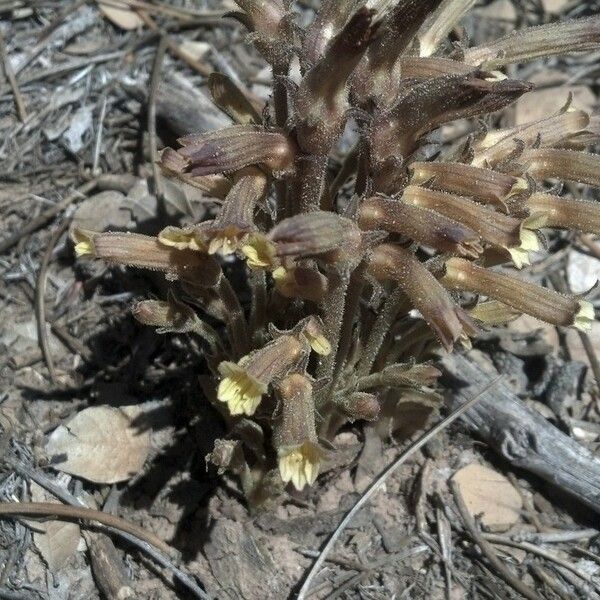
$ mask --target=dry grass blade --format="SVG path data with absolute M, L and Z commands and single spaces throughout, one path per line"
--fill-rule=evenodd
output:
M 35 299 L 35 311 L 37 323 L 38 340 L 42 354 L 46 363 L 52 383 L 56 386 L 59 384 L 48 341 L 48 336 L 46 324 L 45 303 L 44 299 L 46 288 L 48 266 L 55 246 L 61 236 L 65 231 L 70 223 L 70 219 L 66 219 L 55 231 L 52 235 L 42 259 L 39 271 L 36 288 Z
M 310 595 L 310 587 L 331 550 L 341 534 L 357 513 L 384 484 L 390 476 L 416 452 L 422 448 L 427 442 L 447 427 L 476 404 L 502 377 L 499 376 L 488 384 L 476 395 L 472 399 L 458 407 L 444 419 L 421 435 L 417 440 L 406 448 L 391 465 L 386 468 L 367 489 L 361 497 L 347 514 L 332 534 L 323 548 L 319 556 L 311 568 L 298 594 L 298 600 L 303 600 Z
M 0 57 L 6 77 L 8 80 L 14 96 L 18 114 L 21 121 L 25 123 L 27 119 L 27 113 L 26 106 L 13 70 L 11 66 L 9 58 L 7 54 L 5 41 L 1 31 L 0 34 Z

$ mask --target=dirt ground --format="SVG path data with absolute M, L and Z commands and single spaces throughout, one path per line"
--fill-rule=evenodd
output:
M 0 0 L 0 60 L 5 66 L 0 91 L 0 502 L 53 502 L 59 507 L 87 507 L 108 515 L 108 529 L 89 519 L 74 520 L 60 511 L 53 520 L 3 518 L 0 522 L 0 598 L 56 600 L 106 598 L 205 598 L 258 600 L 293 598 L 340 521 L 423 428 L 440 420 L 439 410 L 407 400 L 406 421 L 390 438 L 381 427 L 356 425 L 338 435 L 339 461 L 302 493 L 290 492 L 282 505 L 249 512 L 236 481 L 207 467 L 205 458 L 222 432 L 220 420 L 203 398 L 196 367 L 199 349 L 186 335 L 163 336 L 135 322 L 129 308 L 136 299 L 165 296 L 165 278 L 76 259 L 68 233 L 74 225 L 97 230 L 117 229 L 154 234 L 161 226 L 153 184 L 153 148 L 171 144 L 178 135 L 227 125 L 227 117 L 212 105 L 206 84 L 209 73 L 216 69 L 247 85 L 258 98 L 268 99 L 270 71 L 245 42 L 241 25 L 218 16 L 234 5 L 226 0 L 174 0 L 170 2 L 126 2 L 135 8 L 119 11 L 95 1 Z M 500 563 L 544 599 L 600 598 L 600 529 L 597 514 L 535 476 L 510 464 L 457 421 L 408 458 L 351 518 L 312 581 L 311 597 L 361 599 L 519 598 L 470 533 L 465 517 L 453 501 L 452 477 L 467 502 L 467 516 L 478 517 Z M 514 395 L 595 454 L 600 443 L 600 409 L 596 352 L 600 346 L 600 326 L 584 337 L 522 318 L 505 328 L 481 336 L 474 345 L 508 381 Z M 517 124 L 560 108 L 573 91 L 575 106 L 598 110 L 598 53 L 520 67 L 518 75 L 536 82 L 539 89 L 508 112 L 506 118 Z M 521 26 L 600 12 L 600 3 L 556 0 L 481 1 L 465 26 L 474 40 L 490 38 Z M 548 240 L 552 253 L 526 269 L 526 276 L 539 279 L 541 273 L 565 280 L 574 292 L 588 291 L 600 276 L 597 240 L 559 233 Z M 170 222 L 189 223 L 216 209 L 213 201 L 195 190 L 164 181 Z M 68 450 L 79 454 L 71 465 L 57 459 Z M 139 530 L 170 546 L 158 550 Z M 157 72 L 156 58 L 161 39 L 166 52 Z M 139 527 L 123 537 L 123 521 Z M 147 126 L 156 112 L 156 140 Z M 299 2 L 300 10 L 309 15 L 313 2 Z M 453 394 L 451 385 L 439 393 Z

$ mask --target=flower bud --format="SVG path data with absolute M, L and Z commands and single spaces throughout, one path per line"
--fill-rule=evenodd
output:
M 594 309 L 590 303 L 574 297 L 570 297 L 525 281 L 520 280 L 501 273 L 482 268 L 462 259 L 452 258 L 446 262 L 446 272 L 441 283 L 450 288 L 485 295 L 504 303 L 519 312 L 527 314 L 550 324 L 566 326 L 571 325 L 582 330 L 588 330 L 594 318 Z
M 505 65 L 574 52 L 581 52 L 597 50 L 600 46 L 600 17 L 595 17 L 567 20 L 557 23 L 543 25 L 521 29 L 485 45 L 468 49 L 465 53 L 464 60 L 467 64 L 489 68 L 497 68 Z
M 211 94 L 214 103 L 236 123 L 241 125 L 258 124 L 263 120 L 260 113 L 261 107 L 255 107 L 251 101 L 230 77 L 220 72 L 212 72 L 208 79 L 208 84 Z
M 324 297 L 327 292 L 328 284 L 327 278 L 316 269 L 305 267 L 294 267 L 290 268 L 278 267 L 272 274 L 277 291 L 283 296 L 287 298 L 300 298 L 319 303 Z
M 561 149 L 544 149 L 527 150 L 520 158 L 528 173 L 535 178 L 542 179 L 556 178 L 562 180 L 573 181 L 594 186 L 600 186 L 600 155 Z
M 433 210 L 459 222 L 475 231 L 484 241 L 507 250 L 518 268 L 529 263 L 529 252 L 540 250 L 539 241 L 536 234 L 527 226 L 528 222 L 503 214 L 463 197 L 439 191 L 411 185 L 404 190 L 402 201 Z
M 374 31 L 372 23 L 373 13 L 366 9 L 360 9 L 349 21 L 343 29 L 332 41 L 321 60 L 316 63 L 305 75 L 298 89 L 296 108 L 297 125 L 296 132 L 300 148 L 305 154 L 323 156 L 327 154 L 340 135 L 344 126 L 349 105 L 347 87 L 347 81 L 366 49 Z
M 90 254 L 111 264 L 119 264 L 133 267 L 165 272 L 169 279 L 179 279 L 195 283 L 201 282 L 208 287 L 215 285 L 221 274 L 221 270 L 218 264 L 211 258 L 201 253 L 190 250 L 179 250 L 175 248 L 166 246 L 154 237 L 134 233 L 108 232 L 107 233 L 87 234 L 87 242 L 81 241 L 77 244 L 81 251 L 86 245 L 86 253 Z
M 304 39 L 302 49 L 302 58 L 303 62 L 311 66 L 322 58 L 328 46 L 334 37 L 339 34 L 348 21 L 352 14 L 363 4 L 364 0 L 349 0 L 341 2 L 338 0 L 324 0 L 320 3 L 320 7 L 312 22 L 308 27 Z
M 158 327 L 158 333 L 164 333 L 171 332 L 184 333 L 194 331 L 199 318 L 193 309 L 185 304 L 176 300 L 175 298 L 171 298 L 169 302 L 154 300 L 146 300 L 138 302 L 132 309 L 132 313 L 136 320 L 143 324 Z
M 373 421 L 377 420 L 380 412 L 380 404 L 376 395 L 363 392 L 355 392 L 347 395 L 334 398 L 335 405 L 352 421 L 358 420 Z
M 361 105 L 368 105 L 368 100 L 374 100 L 377 105 L 385 106 L 389 103 L 393 102 L 398 93 L 400 74 L 399 58 L 409 46 L 424 20 L 433 9 L 439 4 L 441 0 L 400 0 L 389 12 L 379 27 L 377 32 L 357 68 L 352 78 L 352 93 Z
M 379 387 L 407 387 L 419 388 L 423 386 L 431 386 L 435 384 L 442 373 L 432 365 L 427 363 L 420 364 L 406 363 L 397 363 L 388 366 L 376 373 L 360 378 L 357 383 L 357 388 L 361 390 Z
M 307 484 L 312 485 L 318 476 L 323 458 L 323 453 L 318 444 L 315 422 L 315 411 L 312 384 L 306 375 L 295 373 L 288 376 L 277 385 L 277 391 L 280 402 L 275 422 L 273 439 L 278 457 L 281 478 L 286 483 L 291 481 L 297 490 L 302 490 Z
M 380 229 L 390 232 L 403 234 L 417 242 L 444 252 L 456 253 L 476 257 L 484 250 L 479 243 L 479 238 L 473 230 L 434 211 L 398 201 L 376 196 L 363 201 L 359 210 L 359 224 L 362 229 Z
M 172 148 L 166 148 L 162 153 L 160 159 L 160 167 L 165 171 L 168 176 L 173 176 L 182 181 L 205 192 L 208 195 L 217 198 L 225 198 L 231 187 L 230 181 L 223 175 L 217 174 L 202 176 L 192 176 L 185 173 L 189 165 L 189 161 Z
M 379 281 L 392 280 L 396 282 L 435 333 L 446 350 L 450 351 L 455 341 L 460 338 L 464 338 L 476 332 L 476 328 L 463 309 L 455 305 L 448 293 L 420 261 L 409 251 L 391 244 L 382 244 L 373 251 L 369 265 L 369 271 Z
M 183 147 L 176 151 L 179 156 L 177 167 L 178 172 L 186 172 L 193 176 L 201 176 L 219 173 L 231 173 L 251 165 L 257 165 L 269 170 L 276 175 L 288 173 L 292 169 L 296 152 L 293 141 L 282 131 L 275 129 L 265 129 L 258 125 L 236 125 L 214 131 L 186 136 L 177 140 Z M 172 153 L 167 154 L 167 159 L 163 152 L 163 164 L 170 165 L 176 162 L 172 159 Z
M 245 356 L 236 363 L 225 361 L 219 364 L 219 371 L 222 377 L 217 393 L 218 400 L 227 403 L 231 415 L 252 415 L 256 410 L 263 396 L 268 390 L 268 386 L 275 380 L 283 376 L 299 363 L 306 354 L 306 349 L 303 343 L 293 335 L 282 335 L 260 349 Z
M 538 214 L 544 217 L 544 227 L 572 229 L 600 235 L 600 203 L 593 201 L 577 200 L 544 193 L 534 193 L 527 200 L 526 204 L 533 215 Z
M 425 183 L 437 190 L 473 197 L 478 200 L 491 204 L 505 212 L 509 211 L 505 202 L 513 196 L 525 193 L 529 190 L 529 183 L 523 178 L 510 175 L 461 163 L 447 162 L 414 162 L 409 167 L 412 172 L 411 184 L 418 184 Z
M 355 247 L 360 244 L 360 231 L 354 221 L 331 212 L 316 211 L 306 214 L 302 214 L 283 220 L 269 232 L 268 237 L 275 246 L 277 256 L 312 256 L 319 255 L 342 248 Z
M 292 54 L 293 30 L 291 15 L 288 8 L 289 3 L 282 0 L 233 0 L 245 12 L 231 12 L 225 15 L 236 19 L 246 26 L 252 33 L 250 37 L 256 48 L 267 61 L 276 68 L 282 68 L 288 64 Z

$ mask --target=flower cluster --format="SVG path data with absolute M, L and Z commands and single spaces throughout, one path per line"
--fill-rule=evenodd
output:
M 437 347 L 450 352 L 457 341 L 465 345 L 481 329 L 527 314 L 554 325 L 588 328 L 595 312 L 587 300 L 543 288 L 514 273 L 530 264 L 532 252 L 544 251 L 543 229 L 564 228 L 600 234 L 600 205 L 556 193 L 556 180 L 600 186 L 600 157 L 584 150 L 598 139 L 600 121 L 570 106 L 537 121 L 507 129 L 485 128 L 454 143 L 443 143 L 448 124 L 460 119 L 481 119 L 510 105 L 533 88 L 530 83 L 509 78 L 502 69 L 513 63 L 600 48 L 600 17 L 523 29 L 483 46 L 469 47 L 449 42 L 449 34 L 474 4 L 474 0 L 323 1 L 312 22 L 302 29 L 288 0 L 236 0 L 241 11 L 230 14 L 249 28 L 248 40 L 273 69 L 272 96 L 264 108 L 221 73 L 208 81 L 216 104 L 234 121 L 230 128 L 188 135 L 161 154 L 163 173 L 203 189 L 220 207 L 212 219 L 182 227 L 168 226 L 155 236 L 75 231 L 76 252 L 119 264 L 164 272 L 175 290 L 166 301 L 144 301 L 135 306 L 134 315 L 143 323 L 201 338 L 212 383 L 203 391 L 229 427 L 229 438 L 219 441 L 209 459 L 240 477 L 247 497 L 255 503 L 277 494 L 290 481 L 298 490 L 313 483 L 335 449 L 335 435 L 347 421 L 377 419 L 382 398 L 391 407 L 408 390 L 430 393 L 438 372 L 427 361 Z M 353 147 L 338 143 L 349 122 L 355 122 Z M 292 65 L 299 65 L 299 81 L 291 80 Z M 223 271 L 234 257 L 240 268 Z

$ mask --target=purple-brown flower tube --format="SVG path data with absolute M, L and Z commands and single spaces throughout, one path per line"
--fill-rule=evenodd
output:
M 294 143 L 283 131 L 276 129 L 265 129 L 258 125 L 237 125 L 205 133 L 188 135 L 177 140 L 183 147 L 176 151 L 180 158 L 178 165 L 169 152 L 167 168 L 175 167 L 194 176 L 234 172 L 251 165 L 258 165 L 267 169 L 276 175 L 290 172 L 293 167 L 296 151 Z
M 391 280 L 396 282 L 419 311 L 427 323 L 431 327 L 446 350 L 450 351 L 455 341 L 460 338 L 464 338 L 475 333 L 476 329 L 473 323 L 464 310 L 455 304 L 446 290 L 417 258 L 407 250 L 391 244 L 383 244 L 374 249 L 370 258 L 369 271 L 377 280 Z
M 472 197 L 484 202 L 489 203 L 506 212 L 507 208 L 505 202 L 512 196 L 526 192 L 529 186 L 528 182 L 522 178 L 491 170 L 460 163 L 448 162 L 414 162 L 409 167 L 412 172 L 411 184 L 427 183 L 435 189 Z
M 423 245 L 429 246 L 443 252 L 447 252 L 476 257 L 481 253 L 483 249 L 480 244 L 478 235 L 470 228 L 431 210 L 378 196 L 374 196 L 362 202 L 359 211 L 359 224 L 362 229 L 369 230 L 377 229 L 404 235 Z
M 412 185 L 403 190 L 402 201 L 435 211 L 461 223 L 474 231 L 487 243 L 506 249 L 511 255 L 519 269 L 523 264 L 529 264 L 528 253 L 540 249 L 537 235 L 526 227 L 527 222 L 496 211 L 473 201 L 465 197 Z
M 500 301 L 518 311 L 555 325 L 568 326 L 572 325 L 581 330 L 589 329 L 594 318 L 594 309 L 590 303 L 574 297 L 570 297 L 525 281 L 517 279 L 502 273 L 483 268 L 463 259 L 453 258 L 446 261 L 446 272 L 442 280 L 443 284 L 452 289 L 481 294 Z

